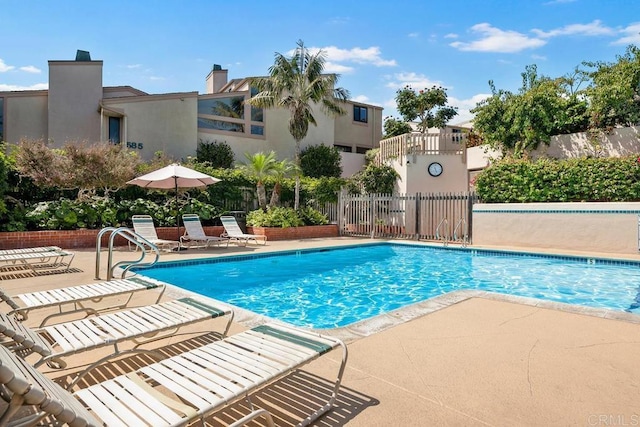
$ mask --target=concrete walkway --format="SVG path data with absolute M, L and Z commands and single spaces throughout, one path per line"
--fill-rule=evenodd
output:
M 347 369 L 336 408 L 313 425 L 320 426 L 427 426 L 432 425 L 551 426 L 580 425 L 585 426 L 640 425 L 640 316 L 613 313 L 610 319 L 606 311 L 593 311 L 542 302 L 482 293 L 467 293 L 411 320 L 392 325 L 368 336 L 350 338 Z M 316 397 L 328 393 L 339 363 L 339 355 L 331 353 L 301 370 L 258 392 L 252 402 L 275 413 L 277 425 L 294 425 L 301 420 Z M 71 272 L 33 277 L 26 273 L 1 277 L 0 285 L 10 293 L 94 282 L 95 254 L 90 251 L 77 251 Z M 265 247 L 194 250 L 162 255 L 165 260 L 309 247 L 353 244 L 353 238 L 286 242 L 271 242 Z M 170 353 L 201 344 L 214 326 L 202 324 L 156 344 Z M 65 371 L 43 370 L 61 382 L 68 381 L 76 369 L 101 355 L 100 350 L 69 358 L 71 368 Z M 246 402 L 240 402 L 209 418 L 213 425 L 228 422 L 248 410 Z M 248 327 L 242 320 L 232 325 L 232 334 Z M 136 299 L 137 304 L 150 303 L 153 297 L 149 295 Z M 131 252 L 117 252 L 116 259 L 131 257 Z

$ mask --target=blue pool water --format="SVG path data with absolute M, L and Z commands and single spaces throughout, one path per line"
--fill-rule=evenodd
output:
M 340 327 L 455 290 L 476 289 L 567 303 L 625 311 L 640 314 L 640 263 L 580 258 L 543 256 L 398 244 L 375 244 L 352 247 L 233 257 L 163 263 L 140 273 L 248 310 L 300 326 L 319 328 Z

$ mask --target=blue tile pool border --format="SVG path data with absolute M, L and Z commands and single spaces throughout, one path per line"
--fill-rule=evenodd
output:
M 567 255 L 507 250 L 487 249 L 429 245 L 406 242 L 373 242 L 353 245 L 346 245 L 278 251 L 256 254 L 226 255 L 209 258 L 202 258 L 187 260 L 161 261 L 151 267 L 135 269 L 131 270 L 143 274 L 144 270 L 190 265 L 242 261 L 280 256 L 300 255 L 306 253 L 323 252 L 384 245 L 389 246 L 408 246 L 416 248 L 427 248 L 471 253 L 472 256 L 530 257 L 551 259 L 594 264 L 632 266 L 640 267 L 640 261 L 578 255 Z

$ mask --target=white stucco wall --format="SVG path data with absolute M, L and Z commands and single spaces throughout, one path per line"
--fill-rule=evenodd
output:
M 61 146 L 70 141 L 85 141 L 92 143 L 100 140 L 100 119 L 99 106 L 103 95 L 102 78 L 102 61 L 79 62 L 75 61 L 49 61 L 48 125 L 48 137 L 54 141 L 55 146 Z
M 640 213 L 640 203 L 580 203 L 475 204 L 473 208 L 472 236 L 474 245 L 543 248 L 623 254 L 638 254 L 638 217 Z
M 463 192 L 468 190 L 468 173 L 466 164 L 462 160 L 462 156 L 456 155 L 440 154 L 442 155 L 409 155 L 404 162 L 394 161 L 391 164 L 399 174 L 398 189 L 399 193 L 412 193 L 451 192 Z M 443 168 L 443 172 L 440 176 L 436 177 L 431 176 L 428 171 L 428 166 L 433 162 L 437 162 L 441 164 Z
M 552 137 L 549 146 L 543 145 L 531 154 L 533 158 L 544 156 L 555 158 L 567 158 L 582 157 L 596 154 L 608 157 L 618 157 L 627 155 L 640 153 L 640 127 L 628 127 L 624 128 L 615 128 L 608 134 L 600 135 L 591 142 L 586 132 L 575 133 L 568 135 L 560 135 Z
M 211 141 L 225 142 L 231 147 L 237 162 L 243 162 L 245 158 L 245 153 L 254 154 L 258 152 L 264 152 L 275 151 L 279 160 L 287 158 L 293 160 L 295 153 L 295 141 L 288 129 L 289 111 L 282 109 L 266 110 L 264 114 L 265 126 L 265 138 L 258 136 L 247 136 L 231 132 L 198 132 L 197 139 L 204 142 Z M 333 146 L 334 120 L 321 113 L 314 114 L 318 126 L 310 125 L 307 136 L 300 142 L 301 150 L 310 145 L 317 145 L 322 144 Z
M 6 142 L 17 143 L 23 138 L 32 139 L 43 139 L 45 142 L 48 138 L 48 132 L 47 128 L 48 118 L 47 105 L 48 101 L 46 92 L 39 92 L 33 95 L 7 96 L 4 97 L 4 107 L 5 117 L 4 122 L 4 138 Z
M 365 165 L 365 155 L 361 154 L 345 152 L 340 152 L 342 169 L 342 177 L 347 178 L 352 176 L 356 173 L 363 169 Z
M 109 107 L 123 111 L 125 116 L 123 120 L 124 134 L 123 142 L 130 142 L 141 143 L 143 148 L 138 150 L 143 159 L 151 159 L 156 151 L 163 151 L 169 156 L 178 161 L 189 156 L 195 156 L 198 138 L 197 129 L 197 93 L 143 96 L 134 98 L 110 99 L 108 103 Z M 106 133 L 106 122 L 102 131 Z

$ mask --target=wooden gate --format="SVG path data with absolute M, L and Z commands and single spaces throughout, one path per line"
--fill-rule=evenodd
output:
M 478 200 L 476 193 L 464 193 L 435 193 L 350 195 L 343 192 L 340 196 L 338 206 L 338 219 L 341 235 L 380 237 L 392 237 L 431 240 L 456 241 L 471 241 L 472 205 Z

